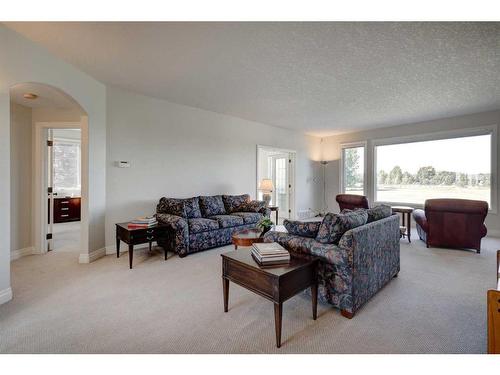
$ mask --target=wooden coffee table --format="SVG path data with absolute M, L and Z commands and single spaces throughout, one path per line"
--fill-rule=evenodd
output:
M 317 316 L 317 294 L 318 290 L 317 277 L 317 259 L 311 259 L 309 260 L 292 257 L 289 264 L 270 268 L 266 267 L 261 267 L 253 260 L 250 249 L 244 249 L 237 251 L 232 251 L 221 255 L 222 257 L 222 268 L 223 290 L 224 312 L 228 312 L 229 288 L 229 280 L 269 300 L 274 303 L 275 326 L 276 342 L 277 348 L 281 347 L 282 315 L 282 303 L 307 288 L 311 287 L 312 297 L 312 307 L 313 319 L 316 320 Z
M 238 246 L 252 246 L 253 243 L 259 243 L 263 242 L 262 230 L 254 228 L 244 229 L 233 233 L 232 237 L 232 241 L 235 247 L 235 250 L 238 249 Z

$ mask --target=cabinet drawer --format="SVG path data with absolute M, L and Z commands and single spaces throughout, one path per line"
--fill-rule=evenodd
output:
M 155 234 L 145 234 L 143 233 L 139 234 L 132 234 L 130 240 L 132 244 L 140 244 L 148 242 L 156 241 L 160 238 L 161 240 L 162 236 L 160 233 L 159 235 Z
M 225 261 L 224 268 L 224 275 L 232 281 L 258 293 L 266 296 L 273 299 L 273 278 L 269 275 L 252 270 L 236 262 Z
M 54 223 L 59 223 L 73 221 L 79 221 L 81 217 L 81 198 L 54 198 Z

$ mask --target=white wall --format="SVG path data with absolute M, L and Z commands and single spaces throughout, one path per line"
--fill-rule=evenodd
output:
M 81 118 L 85 113 L 77 108 L 73 109 L 59 109 L 47 107 L 40 108 L 32 108 L 33 118 L 33 123 L 40 122 L 80 122 Z
M 108 87 L 107 94 L 108 114 L 106 244 L 110 246 L 115 244 L 114 223 L 130 220 L 136 216 L 153 213 L 160 197 L 165 196 L 184 198 L 197 195 L 249 193 L 254 198 L 256 190 L 256 149 L 258 144 L 297 150 L 297 210 L 318 208 L 317 200 L 322 185 L 315 178 L 319 172 L 319 163 L 311 159 L 319 160 L 319 138 L 310 137 L 296 132 L 190 107 L 180 105 Z M 131 161 L 131 168 L 116 168 L 113 163 L 118 160 Z
M 11 251 L 16 251 L 28 248 L 33 245 L 31 235 L 32 188 L 32 112 L 31 108 L 22 106 L 18 104 L 11 103 L 10 107 L 11 111 L 11 146 L 10 155 L 11 179 L 10 183 L 11 191 L 11 214 L 10 216 L 11 228 L 10 238 L 11 242 Z
M 89 192 L 88 199 L 84 204 L 83 211 L 88 211 L 89 228 L 84 246 L 90 251 L 104 247 L 104 228 L 106 172 L 106 89 L 104 85 L 65 62 L 56 58 L 47 51 L 10 30 L 0 25 L 0 175 L 2 179 L 0 185 L 0 252 L 0 303 L 10 299 L 10 235 L 11 231 L 10 220 L 10 201 L 11 197 L 10 180 L 10 110 L 9 89 L 17 83 L 26 82 L 36 82 L 51 85 L 60 89 L 69 95 L 79 103 L 88 115 L 89 120 L 88 133 L 89 138 L 88 175 Z
M 368 141 L 367 150 L 368 167 L 373 164 L 373 156 L 371 152 L 371 140 L 408 136 L 461 129 L 477 128 L 496 124 L 500 126 L 500 110 L 480 113 L 457 117 L 440 119 L 419 123 L 409 124 L 346 134 L 324 138 L 322 142 L 322 159 L 332 161 L 327 167 L 327 202 L 330 211 L 338 211 L 338 205 L 335 201 L 335 196 L 340 193 L 339 166 L 340 168 L 341 143 L 355 142 L 360 141 Z M 490 213 L 485 221 L 490 234 L 500 235 L 500 219 L 499 215 Z M 367 177 L 368 189 L 367 195 L 371 203 L 373 201 L 373 187 L 372 175 L 369 168 Z M 499 151 L 496 156 L 500 156 Z M 500 166 L 498 162 L 496 166 Z

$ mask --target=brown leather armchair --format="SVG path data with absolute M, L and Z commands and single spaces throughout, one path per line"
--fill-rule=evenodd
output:
M 368 209 L 369 207 L 368 201 L 366 196 L 350 194 L 340 194 L 336 196 L 336 200 L 338 203 L 341 211 L 347 209 L 353 210 L 357 208 L 364 208 Z
M 424 210 L 418 209 L 413 212 L 413 216 L 415 220 L 417 231 L 421 240 L 426 242 L 427 247 L 432 246 L 441 247 L 474 249 L 480 254 L 480 249 L 481 239 L 487 234 L 487 230 L 484 221 L 488 212 L 488 206 L 487 202 L 482 201 L 459 199 L 431 199 L 426 200 Z

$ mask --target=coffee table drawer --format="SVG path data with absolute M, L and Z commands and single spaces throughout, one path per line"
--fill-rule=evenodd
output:
M 262 294 L 270 298 L 273 298 L 273 280 L 272 276 L 263 273 L 257 272 L 241 264 L 234 262 L 226 262 L 224 264 L 224 276 L 228 278 L 232 281 L 259 294 Z

